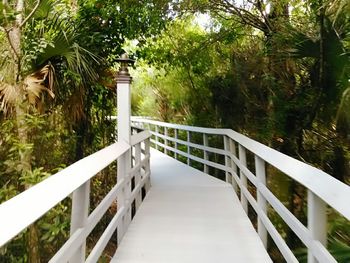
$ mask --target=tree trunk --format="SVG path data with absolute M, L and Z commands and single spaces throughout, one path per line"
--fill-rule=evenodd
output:
M 24 0 L 18 0 L 16 6 L 16 20 L 13 26 L 8 32 L 8 40 L 12 50 L 13 58 L 17 65 L 17 68 L 14 74 L 15 85 L 20 94 L 16 105 L 16 110 L 15 112 L 16 116 L 18 137 L 21 145 L 28 145 L 29 141 L 28 128 L 25 120 L 27 111 L 26 107 L 25 98 L 23 91 L 21 72 L 22 55 L 21 48 L 22 32 L 21 28 L 24 20 Z M 31 263 L 40 263 L 39 242 L 38 230 L 36 225 L 32 224 L 28 229 L 26 239 L 28 254 L 28 261 Z M 31 149 L 25 148 L 19 150 L 19 155 L 23 174 L 30 173 L 32 169 L 31 164 L 32 158 Z M 27 189 L 32 185 L 25 185 L 25 189 Z

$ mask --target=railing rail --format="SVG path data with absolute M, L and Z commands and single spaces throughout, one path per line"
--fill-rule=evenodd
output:
M 0 205 L 0 247 L 4 245 L 46 213 L 65 198 L 73 193 L 72 202 L 71 236 L 64 245 L 49 262 L 85 262 L 85 245 L 87 237 L 101 219 L 113 202 L 117 200 L 117 212 L 86 260 L 86 262 L 96 262 L 116 229 L 120 227 L 126 228 L 125 222 L 132 220 L 126 218 L 133 202 L 137 199 L 138 205 L 142 200 L 142 187 L 147 192 L 150 186 L 150 154 L 149 150 L 150 144 L 149 140 L 151 135 L 147 130 L 132 136 L 130 145 L 123 141 L 118 142 L 91 155 L 75 163 L 13 198 Z M 114 161 L 132 152 L 134 161 L 125 175 L 117 183 L 94 210 L 89 215 L 88 211 L 89 207 L 90 181 L 93 177 Z M 131 189 L 125 189 L 131 186 L 131 181 L 135 176 L 135 186 Z M 123 233 L 118 232 L 118 240 L 120 240 Z M 128 158 L 132 158 L 131 154 Z
M 287 262 L 298 262 L 295 256 L 275 227 L 267 215 L 267 203 L 271 206 L 300 239 L 308 249 L 308 262 L 337 262 L 326 248 L 327 232 L 326 224 L 327 220 L 326 206 L 329 205 L 350 221 L 350 207 L 347 202 L 350 198 L 350 187 L 337 180 L 328 174 L 316 168 L 281 153 L 232 130 L 228 129 L 219 129 L 196 127 L 166 123 L 138 117 L 132 117 L 132 126 L 150 130 L 152 137 L 151 141 L 158 149 L 163 148 L 165 153 L 173 152 L 175 157 L 182 156 L 186 158 L 188 163 L 192 160 L 203 164 L 203 171 L 208 173 L 208 167 L 212 167 L 223 171 L 226 176 L 226 181 L 231 183 L 234 189 L 240 188 L 242 206 L 247 213 L 249 203 L 258 215 L 258 233 L 266 247 L 268 232 Z M 266 164 L 271 165 L 302 185 L 307 189 L 308 197 L 308 227 L 304 226 L 282 203 L 268 188 L 266 184 Z M 208 146 L 208 136 L 220 136 L 224 145 L 223 149 Z M 254 155 L 255 165 L 254 174 L 247 166 L 247 150 Z M 209 160 L 209 154 L 218 154 L 224 157 L 225 165 Z M 191 142 L 191 133 L 202 134 L 203 140 L 202 144 Z M 248 181 L 257 188 L 257 199 L 252 195 L 248 189 Z M 191 153 L 192 149 L 197 149 L 203 151 L 202 158 Z M 180 131 L 187 135 L 187 140 L 179 139 L 178 135 Z M 180 149 L 182 144 L 182 149 L 187 148 L 186 152 Z

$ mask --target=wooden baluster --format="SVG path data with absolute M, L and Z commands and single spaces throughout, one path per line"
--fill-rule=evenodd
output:
M 260 184 L 266 185 L 266 172 L 265 161 L 259 157 L 255 155 L 255 164 L 256 176 Z M 267 231 L 263 223 L 259 217 L 258 218 L 258 233 L 265 247 L 266 249 L 267 247 Z M 257 201 L 258 205 L 262 211 L 266 214 L 267 214 L 267 204 L 266 200 L 257 187 Z
M 230 137 L 229 141 L 229 145 L 231 154 L 237 157 L 237 153 L 235 145 L 235 143 Z M 234 161 L 233 158 L 230 158 L 232 172 L 237 175 L 237 170 L 238 172 L 237 166 Z M 238 192 L 238 185 L 236 181 L 232 175 L 232 186 L 236 193 Z
M 146 139 L 148 140 L 145 140 L 145 156 L 146 156 L 150 154 L 150 139 Z M 150 175 L 148 175 L 148 179 L 146 181 L 145 186 L 146 192 L 148 192 L 151 186 L 151 182 Z M 147 163 L 146 161 L 145 172 L 146 174 L 150 173 L 150 159 L 148 159 Z
M 187 143 L 190 143 L 191 141 L 191 135 L 190 131 L 187 131 Z M 190 155 L 191 155 L 191 148 L 188 144 L 187 146 L 187 154 Z M 191 165 L 191 160 L 188 156 L 187 159 L 187 165 L 191 166 L 189 165 Z
M 203 134 L 203 145 L 207 147 L 209 146 L 208 137 L 208 135 L 207 134 Z M 209 161 L 209 156 L 208 151 L 204 150 L 203 152 L 204 156 L 204 160 L 207 161 Z M 204 164 L 203 172 L 207 174 L 209 174 L 209 166 L 206 164 Z
M 178 142 L 177 144 L 178 136 L 178 131 L 176 128 L 174 131 L 175 135 L 174 133 L 175 139 L 175 149 L 178 150 Z M 175 159 L 177 159 L 177 154 L 176 150 L 174 155 Z
M 156 144 L 155 147 L 157 151 L 159 148 L 158 143 L 159 145 L 159 139 L 158 135 L 159 133 L 159 129 L 157 125 L 155 127 L 155 134 L 156 132 L 155 138 Z
M 166 148 L 168 145 L 168 141 L 166 137 L 164 140 L 164 143 L 166 147 L 164 147 L 164 154 L 168 154 L 167 148 Z M 166 127 L 164 127 L 164 134 L 167 138 L 168 134 L 168 128 Z
M 87 221 L 89 208 L 90 198 L 90 180 L 89 180 L 78 188 L 73 192 L 72 205 L 71 221 L 70 232 L 71 237 L 77 229 L 85 227 Z M 69 262 L 72 263 L 78 263 L 85 262 L 86 250 L 86 239 L 75 253 L 74 253 Z
M 308 190 L 308 229 L 310 230 L 311 236 L 313 240 L 317 240 L 326 247 L 327 245 L 327 206 L 325 202 L 312 192 L 313 191 Z M 317 263 L 318 261 L 312 253 L 310 249 L 308 249 L 308 263 Z
M 137 143 L 139 144 L 135 145 L 135 166 L 140 165 L 141 161 L 141 143 Z M 141 167 L 142 169 L 141 165 L 139 169 L 138 168 L 135 174 L 135 188 L 140 184 L 141 180 Z M 142 200 L 142 195 L 140 190 L 136 195 L 135 201 L 136 209 L 137 210 L 141 204 Z
M 246 167 L 247 163 L 246 158 L 246 152 L 245 148 L 241 145 L 239 145 L 239 159 L 242 165 Z M 244 195 L 242 189 L 241 192 L 241 203 L 244 210 L 248 215 L 248 203 L 247 199 Z M 244 174 L 240 168 L 240 178 L 242 186 L 243 187 L 246 189 L 247 189 L 247 178 Z
M 228 155 L 230 152 L 230 148 L 229 137 L 225 136 L 223 136 L 224 145 L 225 155 L 225 167 L 230 169 L 231 167 L 230 157 Z M 231 172 L 225 171 L 225 181 L 228 183 L 232 184 L 232 177 L 230 173 Z

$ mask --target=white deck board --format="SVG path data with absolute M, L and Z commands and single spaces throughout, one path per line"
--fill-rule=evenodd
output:
M 256 263 L 272 262 L 252 225 L 243 210 L 231 186 L 171 158 L 155 150 L 151 150 L 151 173 L 152 187 L 129 227 L 116 253 L 111 262 L 118 263 L 190 263 L 197 262 L 204 263 L 239 262 Z

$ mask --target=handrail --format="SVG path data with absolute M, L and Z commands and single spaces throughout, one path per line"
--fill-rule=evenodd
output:
M 246 149 L 263 159 L 268 163 L 309 189 L 350 221 L 350 206 L 343 200 L 350 200 L 350 187 L 326 173 L 308 164 L 302 162 L 275 150 L 265 145 L 253 140 L 246 136 L 229 129 L 221 129 L 198 127 L 174 124 L 173 124 L 136 117 L 132 117 L 132 122 L 145 123 L 180 130 L 206 134 L 227 136 L 244 147 Z M 175 139 L 172 140 L 175 142 L 186 145 L 186 141 Z M 194 143 L 187 143 L 193 148 Z M 332 189 L 330 189 L 329 185 L 332 185 Z M 160 137 L 165 135 L 159 134 Z
M 149 141 L 151 135 L 149 131 L 144 131 L 132 136 L 130 145 L 124 141 L 120 141 L 80 160 L 9 200 L 0 205 L 0 247 L 4 245 L 18 234 L 37 220 L 65 198 L 69 196 L 73 193 L 73 199 L 79 212 L 75 211 L 73 206 L 72 213 L 71 229 L 73 222 L 73 218 L 79 221 L 84 221 L 85 223 L 74 230 L 64 246 L 63 246 L 49 262 L 65 262 L 73 259 L 77 263 L 75 255 L 81 246 L 85 246 L 86 238 L 100 220 L 113 202 L 118 199 L 118 211 L 97 243 L 88 258 L 88 262 L 96 262 L 103 251 L 104 248 L 117 227 L 124 224 L 121 228 L 124 232 L 127 227 L 121 218 L 127 215 L 131 215 L 131 206 L 134 201 L 137 202 L 136 210 L 142 200 L 141 188 L 145 188 L 146 193 L 150 186 L 150 162 Z M 130 153 L 132 153 L 135 160 L 127 170 L 127 174 L 118 176 L 118 182 L 99 204 L 90 215 L 88 212 L 88 205 L 84 208 L 86 211 L 81 214 L 81 209 L 85 203 L 89 203 L 89 180 L 114 161 L 122 157 L 127 158 L 131 157 Z M 131 179 L 135 177 L 135 186 L 128 195 L 126 189 L 131 188 Z M 118 243 L 124 233 L 118 231 Z M 81 196 L 81 191 L 86 191 L 87 195 Z M 79 218 L 86 213 L 87 218 Z M 81 260 L 79 262 L 85 259 L 84 253 Z M 130 151 L 133 147 L 136 151 Z M 75 198 L 75 193 L 78 193 Z
M 38 219 L 66 197 L 70 195 L 77 188 L 90 179 L 116 159 L 128 150 L 130 146 L 124 142 L 118 142 L 112 145 L 78 161 L 70 166 L 53 175 L 11 199 L 5 202 L 0 205 L 0 247 Z
M 298 262 L 296 258 L 270 220 L 267 214 L 267 203 L 271 206 L 294 232 L 308 249 L 308 262 L 337 262 L 327 250 L 326 245 L 327 231 L 326 226 L 327 220 L 326 205 L 331 206 L 350 221 L 350 206 L 346 203 L 350 198 L 350 187 L 334 178 L 328 174 L 318 169 L 279 152 L 230 129 L 216 129 L 173 124 L 137 117 L 132 117 L 132 126 L 139 128 L 148 128 L 152 134 L 151 142 L 158 148 L 163 148 L 165 153 L 173 152 L 175 156 L 181 155 L 187 159 L 187 165 L 192 159 L 204 165 L 203 171 L 208 173 L 208 166 L 224 171 L 226 175 L 226 181 L 232 183 L 234 189 L 240 188 L 241 200 L 244 211 L 248 211 L 248 202 L 258 215 L 258 233 L 266 247 L 267 241 L 267 233 L 269 233 L 287 262 Z M 282 203 L 266 186 L 266 162 L 308 189 L 308 227 L 304 226 Z M 224 143 L 224 149 L 209 147 L 208 142 L 208 135 L 221 137 Z M 247 166 L 246 155 L 247 150 L 255 156 L 255 173 L 251 172 Z M 211 161 L 208 153 L 218 154 L 224 157 L 225 165 Z M 191 133 L 198 133 L 203 135 L 203 145 L 191 141 Z M 257 199 L 248 190 L 248 180 L 257 188 Z M 178 131 L 185 131 L 187 135 L 187 140 L 178 139 Z M 203 157 L 196 156 L 191 153 L 192 149 L 197 149 L 203 151 Z M 178 149 L 179 144 L 187 148 L 187 152 Z M 169 145 L 170 141 L 174 146 Z

